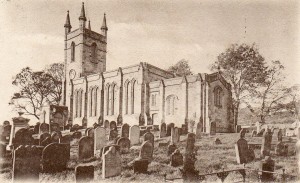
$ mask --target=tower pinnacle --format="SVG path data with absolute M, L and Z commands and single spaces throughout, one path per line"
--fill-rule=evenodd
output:
M 91 30 L 91 28 L 90 19 L 88 22 L 88 29 Z
M 101 27 L 102 35 L 107 36 L 107 32 L 108 30 L 106 20 L 106 15 L 104 12 L 103 22 Z
M 67 11 L 67 14 L 66 21 L 64 25 L 65 28 L 68 34 L 70 32 L 72 27 L 70 22 L 69 11 Z
M 84 3 L 83 1 L 82 4 L 81 13 L 79 19 L 80 20 L 86 21 L 87 20 L 85 16 L 85 12 Z

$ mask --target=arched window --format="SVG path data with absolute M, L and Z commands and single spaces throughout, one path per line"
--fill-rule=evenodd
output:
M 215 106 L 220 107 L 222 107 L 222 88 L 218 86 L 216 88 L 215 86 L 213 93 L 214 91 L 214 102 Z
M 134 110 L 135 106 L 134 107 L 135 100 L 134 102 L 135 97 L 135 93 L 136 81 L 134 80 L 132 81 L 131 92 L 131 114 L 134 114 Z
M 71 60 L 72 62 L 75 61 L 75 44 L 73 41 L 71 44 Z
M 82 117 L 82 102 L 83 96 L 83 92 L 84 91 L 80 90 L 79 95 L 79 117 Z
M 111 115 L 115 115 L 114 114 L 115 109 L 114 111 L 115 108 L 115 92 L 116 86 L 114 83 L 111 88 Z
M 97 116 L 97 105 L 98 95 L 97 97 L 98 93 L 98 87 L 94 89 L 94 116 Z
M 126 81 L 125 84 L 125 113 L 128 114 L 129 112 L 128 108 L 129 110 L 129 90 L 130 92 L 129 88 L 130 86 L 128 81 Z
M 110 85 L 107 85 L 106 94 L 106 111 L 107 115 L 109 115 L 109 111 L 110 101 Z
M 166 105 L 167 109 L 167 115 L 175 115 L 176 113 L 177 103 L 178 97 L 174 95 L 169 95 L 166 99 L 167 107 Z
M 94 89 L 92 87 L 90 90 L 89 99 L 90 97 L 89 111 L 89 115 L 92 116 L 93 116 L 93 112 L 92 114 L 93 108 L 93 93 Z
M 96 43 L 93 43 L 91 46 L 91 56 L 92 62 L 96 62 L 97 60 L 97 47 Z
M 78 91 L 75 91 L 75 97 L 74 95 L 75 103 L 75 118 L 78 117 Z

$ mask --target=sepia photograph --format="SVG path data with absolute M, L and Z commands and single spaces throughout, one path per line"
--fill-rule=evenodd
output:
M 300 2 L 296 0 L 144 0 L 0 0 L 0 182 L 76 183 L 87 182 L 205 182 L 209 183 L 268 182 L 300 182 Z

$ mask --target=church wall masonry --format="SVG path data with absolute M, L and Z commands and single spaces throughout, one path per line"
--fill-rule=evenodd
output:
M 72 31 L 69 15 L 68 13 L 65 25 L 65 79 L 62 105 L 68 106 L 69 112 L 69 123 L 82 125 L 90 127 L 95 123 L 106 120 L 115 121 L 119 124 L 126 123 L 130 125 L 159 125 L 163 122 L 167 123 L 173 123 L 178 127 L 186 123 L 194 123 L 195 128 L 197 123 L 201 122 L 203 126 L 203 131 L 209 133 L 211 122 L 216 122 L 217 132 L 230 132 L 233 128 L 232 122 L 231 101 L 231 89 L 229 85 L 222 76 L 221 72 L 209 74 L 197 74 L 189 76 L 179 77 L 174 77 L 174 75 L 160 68 L 144 62 L 138 64 L 106 71 L 107 31 L 106 16 L 104 15 L 100 33 L 91 29 L 90 26 L 86 27 L 86 19 L 83 5 L 79 19 L 79 28 Z

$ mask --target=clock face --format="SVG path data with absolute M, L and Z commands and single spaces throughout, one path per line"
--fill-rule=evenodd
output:
M 76 71 L 72 69 L 69 71 L 69 75 L 70 79 L 74 79 L 76 75 Z

